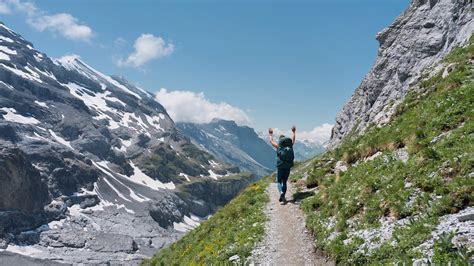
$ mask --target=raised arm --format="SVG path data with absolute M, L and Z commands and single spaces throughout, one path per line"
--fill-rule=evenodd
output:
M 273 138 L 273 131 L 271 127 L 269 130 L 269 140 L 271 144 L 274 148 L 278 148 L 278 144 L 277 143 Z
M 295 131 L 296 133 L 296 128 L 294 125 L 292 128 L 292 142 L 294 146 L 295 142 L 295 136 L 296 138 L 295 134 L 296 135 Z

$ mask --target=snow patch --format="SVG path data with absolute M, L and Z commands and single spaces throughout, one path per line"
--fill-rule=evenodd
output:
M 11 60 L 8 54 L 1 52 L 0 53 L 0 60 L 4 60 L 9 61 Z
M 22 70 L 15 68 L 13 68 L 4 64 L 0 64 L 2 67 L 19 76 L 23 78 L 27 79 L 41 83 L 43 83 L 43 81 L 39 78 L 37 73 L 34 73 L 37 75 L 31 74 L 30 74 Z
M 64 67 L 69 70 L 73 70 L 76 71 L 82 75 L 87 77 L 100 83 L 106 82 L 126 92 L 127 93 L 132 95 L 139 99 L 142 99 L 138 94 L 132 91 L 125 86 L 120 83 L 112 78 L 98 71 L 81 61 L 79 55 L 70 55 L 54 60 L 55 63 Z
M 190 176 L 184 173 L 181 173 L 178 175 L 184 177 L 187 181 L 191 181 L 189 177 Z
M 50 129 L 49 128 L 49 132 L 54 139 L 59 143 L 70 148 L 70 149 L 74 149 L 71 145 L 69 141 L 67 141 L 61 137 L 56 134 L 55 132 Z
M 175 189 L 175 186 L 173 182 L 166 183 L 162 183 L 161 181 L 153 179 L 141 171 L 138 167 L 134 165 L 132 161 L 129 162 L 134 171 L 133 175 L 129 177 L 130 180 L 135 183 L 146 186 L 154 190 L 165 189 Z
M 4 36 L 0 36 L 0 40 L 3 41 L 10 42 L 8 43 L 13 43 L 14 41 L 13 40 L 9 38 Z
M 15 50 L 13 50 L 5 46 L 1 46 L 0 44 L 0 51 L 7 54 L 13 55 L 17 55 L 17 51 Z
M 107 101 L 116 102 L 125 106 L 127 105 L 117 98 L 110 96 L 111 92 L 107 91 L 97 93 L 90 90 L 82 86 L 75 83 L 70 83 L 66 84 L 61 84 L 67 87 L 72 95 L 79 99 L 81 99 L 88 108 L 96 111 L 99 114 L 93 118 L 99 120 L 106 119 L 108 122 L 108 129 L 115 129 L 119 128 L 120 124 L 114 120 L 106 113 L 116 113 L 117 111 L 107 105 Z
M 115 179 L 115 178 L 112 173 L 109 172 L 110 169 L 108 168 L 107 164 L 108 163 L 104 161 L 96 163 L 97 162 L 92 161 L 94 165 L 97 168 L 105 174 L 113 179 Z M 119 197 L 128 202 L 131 202 L 131 200 L 124 196 L 110 181 L 105 178 L 103 179 L 107 184 Z
M 222 175 L 217 174 L 212 171 L 213 170 L 208 170 L 209 174 L 210 177 L 216 180 L 220 177 L 222 177 Z
M 122 147 L 125 147 L 125 149 L 131 146 L 132 145 L 132 141 L 131 139 L 127 140 L 120 139 Z
M 34 102 L 40 106 L 47 108 L 49 108 L 47 104 L 45 102 L 41 102 L 36 100 Z
M 47 224 L 48 228 L 53 229 L 58 229 L 63 227 L 61 226 L 63 226 L 66 219 L 62 219 L 58 221 L 53 221 Z
M 145 115 L 145 117 L 148 123 L 156 129 L 160 131 L 164 131 L 162 127 L 160 126 L 160 122 L 159 124 L 161 118 L 159 116 L 155 116 L 151 117 L 147 115 Z
M 192 216 L 185 216 L 183 217 L 183 221 L 178 223 L 174 222 L 173 223 L 173 228 L 177 231 L 185 233 L 195 228 L 200 225 L 199 221 L 200 219 L 196 216 L 192 214 L 190 215 Z
M 27 256 L 33 256 L 37 254 L 42 253 L 42 251 L 36 248 L 29 246 L 22 246 L 10 244 L 7 248 L 6 251 L 10 252 Z
M 137 194 L 129 187 L 119 180 L 111 173 L 112 171 L 108 166 L 108 162 L 106 161 L 102 161 L 97 163 L 96 162 L 98 168 L 121 185 L 129 190 L 129 194 L 132 199 L 139 202 L 143 202 L 152 200 L 142 195 L 138 194 Z M 113 185 L 106 179 L 103 180 L 121 197 L 130 202 L 131 201 L 127 199 L 122 195 L 124 194 L 119 194 L 120 192 L 113 187 Z M 119 173 L 115 173 L 123 178 L 127 178 L 127 176 L 122 175 Z
M 6 112 L 5 116 L 4 114 L 3 116 L 6 121 L 14 122 L 24 124 L 38 124 L 41 122 L 36 119 L 32 117 L 28 117 L 18 114 L 14 108 L 10 108 L 4 107 L 2 108 L 0 108 L 0 110 L 2 110 Z
M 8 89 L 13 90 L 14 90 L 14 87 L 9 84 L 6 83 L 2 81 L 0 81 L 1 84 L 5 85 Z

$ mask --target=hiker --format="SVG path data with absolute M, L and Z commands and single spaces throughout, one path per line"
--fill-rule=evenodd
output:
M 291 130 L 292 130 L 292 138 L 285 137 L 284 135 L 280 135 L 278 143 L 273 139 L 273 130 L 271 127 L 269 130 L 269 139 L 271 144 L 277 151 L 277 184 L 280 195 L 279 202 L 286 202 L 285 196 L 287 188 L 287 183 L 290 172 L 291 167 L 293 166 L 294 156 L 293 146 L 295 142 L 295 136 L 296 128 L 294 125 Z

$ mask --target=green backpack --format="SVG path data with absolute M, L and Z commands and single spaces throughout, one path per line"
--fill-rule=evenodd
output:
M 287 137 L 284 137 L 279 140 L 278 145 L 277 154 L 278 158 L 277 165 L 278 168 L 283 168 L 287 169 L 291 168 L 294 164 L 294 158 L 293 143 L 291 139 Z

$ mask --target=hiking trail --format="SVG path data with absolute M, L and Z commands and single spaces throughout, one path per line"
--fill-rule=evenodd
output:
M 324 255 L 315 250 L 313 238 L 305 226 L 305 218 L 304 214 L 300 208 L 300 202 L 292 197 L 295 192 L 294 185 L 288 182 L 288 190 L 286 194 L 287 203 L 283 205 L 278 201 L 279 197 L 279 193 L 276 185 L 273 181 L 265 191 L 269 196 L 270 200 L 267 204 L 265 212 L 268 218 L 265 226 L 266 234 L 263 241 L 256 246 L 252 253 L 251 260 L 258 264 L 269 265 L 335 265 L 332 261 Z

